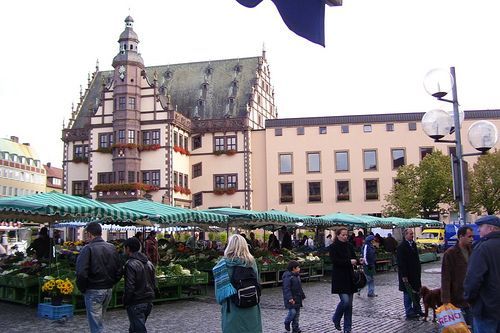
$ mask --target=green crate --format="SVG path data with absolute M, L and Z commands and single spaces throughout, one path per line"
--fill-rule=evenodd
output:
M 192 284 L 196 285 L 203 284 L 208 284 L 208 273 L 204 272 L 200 272 L 200 274 L 193 275 L 192 278 Z
M 180 276 L 179 279 L 179 285 L 183 286 L 192 285 L 193 281 L 193 276 L 191 275 L 187 276 Z
M 258 267 L 259 271 L 264 272 L 266 272 L 275 271 L 276 269 L 274 264 L 269 264 L 267 265 L 262 265 Z
M 181 276 L 168 276 L 170 277 L 166 277 L 162 284 L 162 285 L 167 286 L 179 286 L 181 283 Z
M 34 286 L 38 286 L 39 283 L 38 280 L 37 276 L 30 276 L 28 277 L 22 277 L 24 278 L 19 277 L 16 279 L 12 279 L 11 282 L 12 285 L 19 288 L 26 288 Z

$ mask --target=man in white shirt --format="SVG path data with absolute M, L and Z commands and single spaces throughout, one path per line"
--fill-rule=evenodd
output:
M 333 243 L 332 236 L 330 233 L 326 238 L 325 243 L 325 247 L 328 247 Z

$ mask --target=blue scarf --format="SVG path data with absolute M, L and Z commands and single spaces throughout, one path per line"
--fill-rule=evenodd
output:
M 224 300 L 233 295 L 237 293 L 237 291 L 231 283 L 228 270 L 226 259 L 222 258 L 216 265 L 213 269 L 213 273 L 215 284 L 215 295 L 217 303 L 222 304 Z

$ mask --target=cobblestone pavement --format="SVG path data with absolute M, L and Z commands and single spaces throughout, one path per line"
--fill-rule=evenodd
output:
M 361 292 L 361 296 L 354 295 L 353 333 L 370 333 L 381 332 L 385 333 L 400 332 L 423 333 L 438 333 L 437 325 L 431 322 L 417 321 L 408 321 L 404 320 L 403 297 L 397 286 L 397 272 L 377 274 L 375 282 L 378 297 L 366 298 L 366 289 Z M 220 308 L 214 301 L 212 288 L 206 298 L 172 302 L 155 305 L 147 324 L 148 332 L 200 332 L 213 333 L 220 332 Z M 0 332 L 48 332 L 52 333 L 67 332 L 88 332 L 87 322 L 84 314 L 78 314 L 70 320 L 60 322 L 37 318 L 35 308 L 0 302 Z M 330 320 L 339 297 L 330 293 L 330 280 L 326 277 L 320 281 L 304 283 L 303 288 L 307 296 L 300 320 L 301 328 L 304 333 L 336 333 Z M 281 288 L 264 288 L 261 305 L 264 333 L 284 333 L 283 322 L 286 311 L 283 307 Z M 116 309 L 108 312 L 105 323 L 107 332 L 128 332 L 128 320 L 125 310 Z M 440 274 L 431 271 L 441 266 L 439 262 L 422 265 L 422 284 L 431 287 L 440 287 Z

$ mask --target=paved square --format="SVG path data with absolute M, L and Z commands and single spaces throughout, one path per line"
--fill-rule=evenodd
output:
M 354 295 L 353 333 L 373 333 L 377 332 L 390 333 L 400 332 L 423 333 L 438 333 L 437 323 L 417 321 L 405 321 L 404 316 L 402 293 L 398 291 L 397 280 L 397 272 L 381 273 L 376 276 L 376 292 L 379 297 L 371 298 L 366 297 L 366 289 L 362 291 L 361 296 Z M 148 332 L 198 332 L 213 333 L 220 332 L 220 309 L 213 299 L 213 288 L 210 288 L 207 298 L 179 301 L 155 305 L 147 324 Z M 3 332 L 48 332 L 52 333 L 67 332 L 89 332 L 85 315 L 79 314 L 67 321 L 60 322 L 37 318 L 35 308 L 0 302 L 0 326 Z M 336 332 L 330 319 L 338 301 L 338 297 L 330 293 L 331 286 L 328 276 L 320 281 L 304 283 L 303 288 L 307 296 L 300 320 L 301 328 L 304 333 L 319 333 Z M 286 311 L 283 306 L 281 288 L 264 288 L 261 306 L 264 332 L 269 333 L 284 333 L 283 322 Z M 106 323 L 107 332 L 128 332 L 128 320 L 125 310 L 116 309 L 108 312 Z M 423 264 L 422 283 L 430 287 L 440 287 L 440 274 L 425 271 L 440 267 L 440 262 Z

